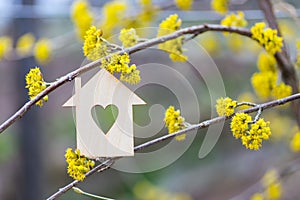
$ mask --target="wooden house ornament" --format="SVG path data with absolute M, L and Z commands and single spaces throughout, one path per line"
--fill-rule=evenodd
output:
M 85 85 L 81 87 L 81 78 L 79 77 L 75 78 L 75 94 L 62 106 L 67 107 L 71 107 L 75 106 L 76 116 L 76 129 L 77 149 L 79 149 L 83 155 L 89 158 L 109 157 L 130 156 L 134 155 L 133 119 L 132 106 L 146 104 L 142 99 L 135 94 L 105 69 L 102 69 L 94 75 Z M 94 106 L 101 106 L 105 109 L 108 105 L 115 105 L 118 109 L 118 114 L 114 124 L 111 127 L 106 134 L 97 125 L 92 116 L 91 111 Z

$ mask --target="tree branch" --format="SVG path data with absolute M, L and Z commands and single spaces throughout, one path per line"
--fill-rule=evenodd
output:
M 293 94 L 298 93 L 299 89 L 299 83 L 296 72 L 294 66 L 289 57 L 285 43 L 283 42 L 284 45 L 282 49 L 282 52 L 277 53 L 275 56 L 276 59 L 284 81 L 286 83 L 292 87 Z M 275 29 L 278 31 L 279 35 L 281 35 L 279 28 L 273 9 L 273 5 L 270 0 L 258 0 L 260 7 L 263 12 L 268 23 L 270 27 L 270 28 Z M 297 122 L 299 127 L 300 127 L 300 101 L 297 101 L 293 102 L 292 107 L 295 113 Z
M 232 114 L 232 115 L 227 117 L 225 116 L 218 117 L 204 121 L 198 124 L 195 124 L 188 127 L 187 128 L 174 133 L 165 135 L 163 136 L 144 143 L 137 146 L 135 146 L 134 151 L 136 152 L 142 149 L 153 145 L 166 140 L 171 139 L 175 137 L 186 133 L 193 130 L 205 128 L 209 126 L 228 119 L 229 119 L 236 114 Z M 248 109 L 240 111 L 240 112 L 249 113 L 255 112 L 255 111 L 268 109 L 277 106 L 282 105 L 300 98 L 300 93 L 298 93 L 288 97 L 268 102 L 262 104 L 258 104 L 258 105 Z M 110 168 L 110 167 L 113 163 L 113 161 L 121 158 L 107 158 L 107 159 L 87 173 L 86 174 L 87 177 L 91 175 L 100 170 L 101 172 L 106 170 Z M 64 187 L 60 189 L 54 194 L 47 199 L 47 200 L 51 200 L 55 199 L 63 194 L 72 188 L 72 187 L 77 185 L 80 181 L 76 180 L 74 180 L 74 181 Z
M 251 38 L 251 32 L 247 29 L 242 28 L 230 27 L 219 25 L 208 24 L 193 26 L 179 30 L 171 34 L 156 38 L 151 39 L 147 41 L 140 43 L 132 47 L 123 50 L 118 52 L 122 54 L 126 52 L 130 54 L 140 51 L 147 48 L 164 42 L 170 40 L 177 38 L 184 35 L 193 34 L 200 34 L 208 31 L 212 31 L 227 32 L 236 33 Z M 40 93 L 34 98 L 26 103 L 14 114 L 8 119 L 0 125 L 0 134 L 9 127 L 15 122 L 23 116 L 34 104 L 53 91 L 64 84 L 71 81 L 76 77 L 92 69 L 100 66 L 103 59 L 108 59 L 111 55 L 106 56 L 106 57 L 99 59 L 84 66 L 61 77 L 56 81 Z

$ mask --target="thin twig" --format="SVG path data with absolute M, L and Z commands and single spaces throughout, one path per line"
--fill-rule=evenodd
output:
M 136 152 L 142 149 L 153 145 L 166 140 L 171 139 L 175 137 L 186 133 L 193 130 L 205 128 L 209 126 L 220 122 L 231 118 L 234 114 L 230 116 L 223 116 L 210 119 L 202 122 L 198 124 L 191 125 L 187 128 L 171 134 L 168 134 L 163 136 L 144 143 L 137 146 L 135 146 L 134 151 Z M 238 112 L 249 113 L 256 112 L 256 111 L 268 109 L 277 106 L 282 105 L 300 98 L 300 93 L 298 93 L 288 97 L 260 104 L 254 107 L 240 111 Z M 87 173 L 86 176 L 89 176 L 100 170 L 100 172 L 104 171 L 107 169 L 109 169 L 115 159 L 111 158 L 108 158 L 108 159 L 104 161 L 100 164 Z M 51 200 L 55 199 L 63 194 L 79 183 L 80 182 L 76 180 L 59 190 L 54 194 L 46 200 Z M 121 157 L 117 158 L 118 159 Z
M 193 26 L 179 30 L 171 34 L 151 39 L 142 43 L 138 43 L 138 44 L 132 47 L 131 47 L 118 52 L 122 54 L 126 52 L 130 54 L 134 53 L 163 42 L 177 38 L 183 35 L 196 33 L 200 34 L 209 31 L 231 32 L 246 36 L 251 38 L 251 33 L 248 29 L 233 27 L 229 27 L 220 25 L 206 24 L 203 25 Z M 26 103 L 14 114 L 8 119 L 0 125 L 0 134 L 5 130 L 24 115 L 32 106 L 46 95 L 47 95 L 53 91 L 67 82 L 71 81 L 76 77 L 94 68 L 99 67 L 103 59 L 108 59 L 111 55 L 106 56 L 106 57 L 99 59 L 84 66 L 63 76 L 55 81 L 52 85 L 48 87 L 40 93 L 34 98 Z
M 98 171 L 103 171 L 109 168 L 113 163 L 113 160 L 114 159 L 110 158 L 108 159 L 102 163 L 98 165 L 90 171 L 85 174 L 86 178 L 87 177 L 93 174 Z M 74 180 L 74 181 L 67 185 L 62 188 L 60 188 L 57 192 L 50 196 L 47 200 L 53 200 L 57 198 L 71 189 L 75 186 L 81 181 L 77 180 Z

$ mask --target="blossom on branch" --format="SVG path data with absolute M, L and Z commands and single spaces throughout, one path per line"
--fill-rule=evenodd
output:
M 241 139 L 242 144 L 248 149 L 253 150 L 258 150 L 262 145 L 263 140 L 268 140 L 271 134 L 270 126 L 270 122 L 265 122 L 263 118 L 258 119 L 257 121 L 253 122 L 251 116 L 245 113 L 237 113 L 232 119 L 230 127 L 234 137 L 237 139 Z
M 102 35 L 102 31 L 101 29 L 97 29 L 95 26 L 91 26 L 86 32 L 86 34 L 84 37 L 83 53 L 88 59 L 93 61 L 98 59 L 107 55 L 107 46 L 106 44 L 101 37 Z
M 119 38 L 122 43 L 122 46 L 126 48 L 133 46 L 138 42 L 138 37 L 134 28 L 129 28 L 131 29 L 123 29 L 121 30 Z
M 129 65 L 130 61 L 130 58 L 128 54 L 126 53 L 125 53 L 121 55 L 119 54 L 114 54 L 109 58 L 108 59 L 103 61 L 101 67 L 101 68 L 105 68 L 106 70 L 112 74 L 117 73 L 121 74 L 120 75 L 120 80 L 132 84 L 136 84 L 140 82 L 140 74 L 139 76 L 140 71 L 137 69 L 135 64 Z
M 235 101 L 228 97 L 224 98 L 221 98 L 217 100 L 217 103 L 215 107 L 216 107 L 216 110 L 219 116 L 229 116 L 234 113 L 234 110 L 237 105 L 237 101 Z
M 68 148 L 66 151 L 65 155 L 66 161 L 68 165 L 67 170 L 69 175 L 73 178 L 80 181 L 83 181 L 85 177 L 85 174 L 93 168 L 95 164 L 95 162 L 86 158 L 86 157 L 80 154 L 80 150 L 77 149 L 73 152 L 71 148 Z
M 26 88 L 28 88 L 28 94 L 31 100 L 41 92 L 47 87 L 45 82 L 44 82 L 42 74 L 39 68 L 37 66 L 36 68 L 30 69 L 29 73 L 26 76 Z M 41 107 L 43 105 L 43 101 L 47 102 L 46 101 L 48 100 L 48 96 L 44 96 L 42 100 L 40 100 L 35 104 Z
M 278 52 L 281 52 L 281 49 L 283 45 L 283 41 L 282 37 L 278 36 L 277 30 L 271 29 L 272 28 L 267 28 L 265 29 L 266 24 L 263 22 L 259 22 L 261 23 L 257 23 L 251 28 L 252 38 L 259 42 L 265 49 L 269 54 L 273 55 Z
M 233 13 L 230 14 L 226 16 L 225 17 L 221 22 L 221 25 L 225 26 L 236 27 L 246 27 L 248 23 L 246 19 L 244 17 L 244 13 L 242 11 L 238 11 L 237 14 Z
M 265 122 L 263 118 L 260 118 L 258 121 L 253 124 L 251 124 L 251 128 L 249 132 L 248 130 L 241 138 L 242 143 L 247 149 L 254 150 L 258 150 L 262 145 L 263 140 L 268 140 L 270 135 L 271 135 L 270 124 L 270 122 Z
M 272 71 L 268 71 L 264 72 L 260 72 L 254 73 L 251 79 L 251 82 L 257 96 L 262 99 L 266 99 L 269 97 L 270 97 L 272 90 L 276 87 L 277 77 L 277 73 L 271 72 Z
M 187 56 L 183 55 L 183 51 L 182 47 L 183 41 L 183 37 L 177 37 L 176 39 L 170 40 L 159 44 L 158 47 L 160 49 L 170 53 L 169 57 L 170 57 L 171 60 L 176 61 L 183 62 L 187 60 Z M 181 19 L 179 19 L 177 14 L 172 14 L 174 15 L 171 15 L 160 23 L 159 28 L 160 28 L 157 35 L 158 37 L 173 33 L 174 32 L 180 29 L 181 23 Z
M 168 130 L 169 134 L 176 132 L 185 128 L 186 128 L 186 125 L 184 124 L 185 120 L 181 115 L 180 117 L 180 110 L 175 111 L 174 107 L 172 106 L 168 106 L 170 107 L 166 110 L 165 115 L 164 121 Z M 176 136 L 175 139 L 179 141 L 184 140 L 186 136 L 186 134 L 181 134 L 183 135 Z

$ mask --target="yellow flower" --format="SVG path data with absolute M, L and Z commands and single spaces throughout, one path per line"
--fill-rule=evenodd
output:
M 250 199 L 251 200 L 264 200 L 264 198 L 263 194 L 259 193 L 256 193 L 252 195 Z
M 294 152 L 299 152 L 300 150 L 300 132 L 296 132 L 298 133 L 295 133 L 290 143 L 290 149 Z
M 125 48 L 130 47 L 134 45 L 138 42 L 138 37 L 134 28 L 129 28 L 131 29 L 122 29 L 120 33 L 119 39 L 120 39 L 121 42 L 122 40 L 122 44 Z
M 236 27 L 246 27 L 248 23 L 245 19 L 244 17 L 244 13 L 242 11 L 238 11 L 237 14 L 231 13 L 231 14 L 226 16 L 221 22 L 221 25 L 225 26 Z
M 265 71 L 267 72 L 254 73 L 251 79 L 252 87 L 254 88 L 255 92 L 259 98 L 264 99 L 265 99 L 269 98 L 273 89 L 275 88 L 277 79 L 277 73 L 274 73 L 270 71 Z
M 40 39 L 36 44 L 34 48 L 34 56 L 38 63 L 40 64 L 44 64 L 48 62 L 51 56 L 51 45 L 49 40 L 47 39 Z
M 180 9 L 183 10 L 187 10 L 191 9 L 192 3 L 193 5 L 193 0 L 173 0 L 175 1 L 175 5 Z
M 221 14 L 225 14 L 228 10 L 229 2 L 229 0 L 212 0 L 211 3 L 211 5 L 212 9 Z
M 8 36 L 1 36 L 0 39 L 0 60 L 11 51 L 13 42 L 12 43 L 12 39 Z
M 258 69 L 262 72 L 270 71 L 272 72 L 276 72 L 276 61 L 274 57 L 274 56 L 264 52 L 261 52 L 258 57 L 257 63 Z
M 282 190 L 281 183 L 279 182 L 275 182 L 277 183 L 273 183 L 268 186 L 266 190 L 266 193 L 269 200 L 276 200 L 280 199 L 280 198 L 282 194 Z
M 140 82 L 140 78 L 139 73 L 141 72 L 137 69 L 135 64 L 129 66 L 130 60 L 129 54 L 125 53 L 121 55 L 117 54 L 112 55 L 108 60 L 104 60 L 101 66 L 101 68 L 105 68 L 106 70 L 112 74 L 115 73 L 120 73 L 120 80 L 132 84 L 136 84 Z
M 216 107 L 216 110 L 219 116 L 229 116 L 234 113 L 234 110 L 237 105 L 237 102 L 232 100 L 231 98 L 227 97 L 225 98 L 221 98 L 217 100 L 217 103 L 215 107 Z
M 80 150 L 77 149 L 73 152 L 71 148 L 68 148 L 66 151 L 65 155 L 66 161 L 68 165 L 67 170 L 69 175 L 73 178 L 77 180 L 83 181 L 85 177 L 85 174 L 93 168 L 95 164 L 94 161 L 88 159 L 84 156 L 80 154 Z
M 180 117 L 180 112 L 178 109 L 176 112 L 173 106 L 168 106 L 170 107 L 166 110 L 165 115 L 164 121 L 168 130 L 169 134 L 176 132 L 185 128 L 186 128 L 185 124 L 184 123 L 185 119 L 181 116 Z M 181 134 L 183 135 L 175 136 L 176 140 L 180 141 L 185 139 L 186 135 L 187 134 Z
M 251 127 L 250 131 L 247 131 L 247 134 L 246 134 L 241 137 L 242 143 L 247 149 L 254 150 L 258 150 L 262 145 L 263 140 L 268 140 L 270 135 L 271 135 L 270 124 L 270 122 L 265 122 L 264 119 L 260 118 L 257 122 L 251 125 Z
M 268 200 L 275 200 L 280 199 L 280 198 L 282 194 L 282 190 L 281 183 L 279 179 L 279 175 L 276 169 L 271 169 L 266 172 L 261 181 L 263 185 L 266 189 L 265 190 L 265 194 Z
M 104 30 L 105 30 L 105 37 L 107 37 L 111 35 L 116 28 L 121 23 L 125 15 L 127 7 L 126 3 L 123 1 L 110 1 L 103 6 L 102 13 L 103 17 L 102 18 L 103 20 L 100 27 Z
M 269 54 L 273 55 L 278 52 L 281 52 L 281 49 L 283 45 L 283 38 L 277 35 L 277 30 L 274 30 L 270 28 L 266 28 L 265 30 L 265 26 L 266 26 L 264 22 L 259 22 L 261 23 L 257 23 L 251 28 L 252 38 L 259 42 L 265 49 Z
M 91 11 L 90 13 L 88 1 L 84 0 L 77 0 L 72 4 L 71 17 L 77 32 L 78 37 L 83 40 L 86 32 L 91 26 L 93 21 L 93 14 Z
M 251 116 L 245 113 L 236 113 L 232 119 L 230 126 L 232 132 L 234 137 L 237 139 L 238 139 L 245 135 L 247 133 L 245 132 L 249 130 L 249 125 L 248 125 L 252 120 Z
M 286 83 L 281 82 L 281 83 L 273 88 L 272 93 L 271 93 L 274 98 L 277 99 L 283 98 L 291 95 L 292 93 L 292 87 L 289 85 L 284 84 Z
M 165 42 L 158 45 L 158 48 L 165 51 L 170 53 L 169 58 L 174 61 L 183 62 L 187 60 L 187 56 L 183 55 L 183 51 L 182 47 L 183 41 L 183 37 L 178 37 L 178 38 L 171 40 Z M 166 19 L 161 22 L 159 26 L 159 30 L 157 36 L 162 36 L 173 33 L 175 31 L 179 29 L 180 29 L 181 23 L 181 19 L 179 19 L 177 14 L 172 14 L 174 15 L 171 15 Z
M 107 47 L 106 43 L 102 40 L 101 35 L 102 37 L 102 30 L 98 29 L 94 26 L 91 26 L 86 32 L 86 34 L 84 38 L 85 39 L 84 41 L 83 50 L 84 54 L 88 59 L 93 61 L 101 58 L 107 55 Z
M 30 100 L 34 98 L 36 96 L 46 88 L 46 84 L 43 79 L 42 74 L 39 68 L 37 66 L 36 68 L 30 69 L 29 73 L 26 76 L 26 88 L 28 88 L 28 94 L 30 98 Z M 41 106 L 43 105 L 43 101 L 47 101 L 48 100 L 48 96 L 46 96 L 42 99 L 44 100 L 40 100 L 35 104 Z
M 35 38 L 33 34 L 29 33 L 22 35 L 18 40 L 16 46 L 16 50 L 17 54 L 21 56 L 25 56 L 29 54 L 32 50 L 35 40 Z

